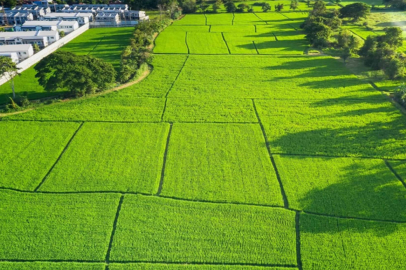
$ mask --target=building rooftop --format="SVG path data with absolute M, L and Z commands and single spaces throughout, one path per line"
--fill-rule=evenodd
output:
M 50 13 L 43 16 L 45 18 L 65 17 L 88 17 L 93 15 L 90 13 L 68 13 L 60 12 L 56 12 L 54 13 Z
M 22 25 L 25 26 L 49 26 L 66 25 L 73 25 L 78 23 L 75 21 L 40 21 L 36 20 L 34 21 L 27 21 Z
M 58 34 L 58 31 L 24 31 L 20 32 L 0 32 L 0 36 L 1 38 L 8 37 L 26 37 L 45 36 L 54 35 Z
M 20 51 L 29 50 L 32 45 L 30 44 L 24 44 L 20 45 L 4 45 L 0 46 L 0 53 L 3 52 L 11 52 Z

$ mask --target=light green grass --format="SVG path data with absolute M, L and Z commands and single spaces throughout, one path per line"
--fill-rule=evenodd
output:
M 231 54 L 258 54 L 256 47 L 253 41 L 258 39 L 256 38 L 251 35 L 243 34 L 225 33 L 223 34 L 226 40 L 228 46 L 230 50 Z M 266 39 L 273 39 L 274 41 L 274 36 L 270 36 Z
M 405 224 L 397 224 L 385 222 L 376 222 L 346 219 L 340 219 L 321 217 L 303 214 L 300 218 L 301 242 L 301 256 L 303 264 L 303 269 L 327 269 L 331 270 L 354 269 L 390 269 L 397 270 L 404 269 L 406 260 L 404 256 L 406 232 L 406 228 Z
M 206 25 L 206 19 L 204 15 L 200 14 L 187 14 L 180 20 L 174 21 L 173 25 Z
M 210 28 L 210 32 L 214 33 L 217 32 L 221 33 L 222 32 L 234 34 L 237 33 L 242 33 L 246 34 L 250 33 L 251 34 L 255 33 L 255 25 L 214 25 Z
M 78 133 L 68 149 L 41 187 L 40 191 L 108 191 L 137 192 L 154 194 L 158 189 L 167 135 L 169 128 L 169 124 L 124 124 L 86 123 Z
M 41 182 L 51 168 L 80 124 L 74 123 L 53 123 L 31 122 L 8 122 L 2 121 L 0 124 L 0 139 L 1 143 L 0 152 L 0 186 L 10 188 L 26 190 L 34 190 Z
M 260 127 L 255 124 L 203 124 L 199 125 L 189 124 L 174 124 L 170 142 L 168 148 L 168 153 L 162 195 L 167 196 L 198 200 L 239 202 L 260 204 L 283 205 L 282 197 L 277 179 L 269 157 Z
M 146 264 L 148 263 L 121 264 L 113 263 L 115 264 L 110 264 L 109 269 L 112 270 L 287 270 L 283 267 L 271 267 L 255 266 L 223 265 L 222 266 L 216 265 L 205 265 L 171 264 Z M 297 270 L 297 268 L 288 268 L 293 270 Z
M 377 100 L 383 100 L 381 94 L 369 85 L 361 81 L 354 75 L 350 73 L 342 63 L 330 57 L 316 57 L 312 58 L 306 57 L 278 56 L 239 56 L 235 55 L 221 56 L 201 56 L 191 55 L 169 95 L 169 97 L 197 98 L 201 99 L 208 98 L 268 98 L 292 100 L 297 99 L 301 100 L 312 99 L 354 99 L 367 98 Z
M 1 229 L 0 234 L 0 260 L 77 260 L 100 261 L 105 259 L 118 203 L 120 194 L 73 194 L 65 195 L 24 193 L 5 191 L 1 191 L 0 204 Z
M 235 13 L 234 16 L 234 25 L 238 25 L 251 24 L 255 25 L 256 24 L 266 24 L 266 22 L 262 19 L 257 16 L 253 13 Z
M 70 263 L 62 262 L 58 263 L 50 262 L 0 262 L 0 270 L 30 270 L 34 269 L 41 270 L 104 270 L 105 268 L 104 264 L 100 263 Z
M 234 16 L 233 15 L 232 13 L 223 13 L 221 14 L 206 14 L 207 20 L 207 24 L 210 25 L 232 25 Z
M 121 209 L 111 253 L 111 260 L 116 261 L 161 262 L 179 262 L 184 263 L 193 262 L 198 263 L 271 264 L 281 264 L 296 265 L 296 252 L 295 213 L 284 209 L 275 209 L 271 208 L 189 202 L 154 197 L 138 196 L 126 196 Z
M 224 42 L 223 37 L 221 33 L 204 33 L 188 32 L 187 39 L 187 43 L 189 47 L 191 54 L 229 54 L 226 43 Z
M 393 220 L 406 221 L 406 190 L 403 185 L 389 169 L 382 160 L 341 158 L 315 158 L 288 156 L 276 156 L 275 161 L 291 208 L 319 213 L 332 215 L 387 220 Z
M 256 122 L 257 120 L 251 101 L 247 99 L 198 99 L 168 98 L 164 117 L 164 121 L 171 122 L 246 122 Z
M 283 101 L 256 101 L 259 115 L 264 125 L 270 144 L 273 153 L 292 153 L 310 155 L 324 155 L 385 158 L 406 158 L 406 153 L 402 150 L 406 144 L 406 120 L 402 114 L 382 97 L 382 101 L 373 101 L 361 100 L 357 101 L 333 100 L 308 102 L 302 101 L 289 102 Z
M 165 32 L 161 32 L 155 41 L 156 46 L 154 48 L 154 53 L 182 53 L 187 54 L 188 52 L 188 48 L 186 44 L 186 32 L 176 31 L 169 32 L 163 31 Z

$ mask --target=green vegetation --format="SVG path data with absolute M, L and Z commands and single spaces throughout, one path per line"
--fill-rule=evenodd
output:
M 53 165 L 60 154 L 63 150 L 75 131 L 80 125 L 76 123 L 58 123 L 14 122 L 6 122 L 2 121 L 0 124 L 0 139 L 1 143 L 0 152 L 0 186 L 10 188 L 26 190 L 34 190 L 41 182 Z
M 30 270 L 34 269 L 49 270 L 104 270 L 105 268 L 104 264 L 100 263 L 68 263 L 60 262 L 62 263 L 42 262 L 0 262 L 0 270 Z M 274 270 L 273 268 L 269 270 Z
M 40 189 L 42 191 L 97 191 L 104 190 L 108 191 L 139 192 L 152 194 L 157 192 L 158 188 L 165 144 L 168 131 L 168 125 L 162 124 L 122 124 L 86 123 L 78 133 L 72 143 Z
M 398 110 L 385 100 L 368 102 L 349 100 L 337 100 L 313 101 L 312 102 L 294 101 L 287 102 L 280 100 L 257 101 L 257 107 L 260 117 L 263 121 L 270 145 L 273 153 L 293 153 L 309 155 L 326 155 L 360 157 L 395 158 L 406 159 L 406 154 L 402 149 L 406 142 L 406 119 Z
M 278 182 L 272 167 L 261 130 L 258 125 L 250 124 L 204 124 L 200 125 L 190 124 L 174 124 L 168 151 L 167 163 L 165 173 L 165 179 L 161 194 L 165 196 L 210 201 L 224 201 L 279 205 L 283 205 Z
M 8 191 L 1 191 L 0 202 L 0 214 L 2 222 L 2 229 L 0 233 L 0 259 L 5 260 L 77 260 L 100 261 L 104 260 L 109 242 L 113 222 L 120 196 L 116 194 L 71 194 L 67 195 L 55 194 L 33 194 Z
M 90 29 L 58 50 L 72 52 L 78 55 L 91 55 L 100 58 L 105 61 L 112 64 L 117 70 L 120 66 L 120 55 L 125 46 L 129 43 L 129 38 L 134 30 L 131 26 L 130 28 L 96 28 Z M 30 99 L 38 99 L 47 97 L 60 95 L 64 93 L 63 91 L 49 93 L 40 85 L 35 77 L 37 72 L 31 67 L 23 72 L 14 79 L 15 83 L 15 90 L 17 94 L 24 94 Z M 6 83 L 0 86 L 0 104 L 8 103 L 9 99 L 8 96 L 12 96 L 12 91 L 9 83 Z
M 405 188 L 382 160 L 341 158 L 318 158 L 283 156 L 276 156 L 275 160 L 286 192 L 290 207 L 302 210 L 324 214 L 374 219 L 406 221 L 406 205 Z
M 302 260 L 304 269 L 402 269 L 406 262 L 404 255 L 406 228 L 405 224 L 400 224 L 385 222 L 379 222 L 345 219 L 338 219 L 302 214 L 300 220 Z
M 279 209 L 207 203 L 199 203 L 165 199 L 156 197 L 134 196 L 125 196 L 112 247 L 111 259 L 118 262 L 123 261 L 154 262 L 182 262 L 238 264 L 277 264 L 296 265 L 296 252 L 295 213 L 284 209 Z
M 336 17 L 337 12 L 328 12 L 330 4 L 299 2 L 299 12 L 287 12 L 292 1 L 266 1 L 273 10 L 261 13 L 263 2 L 235 2 L 236 8 L 245 10 L 234 14 L 225 12 L 224 4 L 219 5 L 218 14 L 209 14 L 214 1 L 198 2 L 195 9 L 206 14 L 187 15 L 159 33 L 153 55 L 150 50 L 154 39 L 151 31 L 136 33 L 122 56 L 131 68 L 145 60 L 135 79 L 150 66 L 150 74 L 140 82 L 119 90 L 49 105 L 36 106 L 34 110 L 3 116 L 0 128 L 0 269 L 23 270 L 31 269 L 138 270 L 224 270 L 403 269 L 406 231 L 406 118 L 388 99 L 395 98 L 399 103 L 405 92 L 381 94 L 368 82 L 385 76 L 382 70 L 372 72 L 362 64 L 363 59 L 348 58 L 346 65 L 338 56 L 344 50 L 354 55 L 358 49 L 354 44 L 359 29 L 371 32 L 368 25 L 349 23 L 340 28 L 337 18 L 323 17 L 323 24 L 336 25 L 328 42 L 332 47 L 325 51 L 307 47 L 304 33 L 298 26 L 309 15 L 302 10 L 321 10 Z M 176 11 L 170 0 L 162 0 L 162 10 Z M 397 81 L 378 81 L 377 85 L 389 90 Z M 399 41 L 399 35 L 392 35 L 384 38 L 391 43 Z M 274 12 L 275 5 L 283 5 L 283 12 Z M 193 0 L 184 0 L 182 4 L 193 6 Z M 166 20 L 161 24 L 155 24 L 158 30 L 164 28 Z M 325 56 L 325 52 L 336 53 L 337 57 Z

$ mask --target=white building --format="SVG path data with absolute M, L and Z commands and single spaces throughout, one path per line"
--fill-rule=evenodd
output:
M 0 32 L 0 45 L 13 45 L 28 44 L 32 44 L 32 45 L 36 44 L 40 47 L 45 47 L 54 42 L 59 40 L 59 35 L 58 31 L 28 31 L 24 32 Z
M 37 19 L 42 16 L 46 14 L 51 12 L 50 8 L 46 8 L 37 6 L 28 7 L 20 6 L 21 7 L 16 7 L 9 11 L 11 12 L 18 13 L 18 12 L 23 13 L 28 13 L 32 14 L 34 19 Z
M 45 31 L 64 31 L 65 33 L 69 33 L 79 28 L 79 25 L 77 21 L 26 21 L 23 25 L 19 26 L 15 26 L 14 29 L 17 31 L 36 31 L 40 30 Z
M 137 20 L 148 20 L 149 18 L 150 17 L 146 15 L 145 11 L 138 11 L 126 10 L 123 15 L 125 20 L 130 20 L 128 21 Z
M 41 20 L 48 21 L 77 21 L 79 25 L 83 25 L 88 23 L 93 20 L 93 14 L 91 13 L 61 13 L 57 12 L 59 13 L 52 13 L 44 15 L 41 19 Z
M 96 16 L 96 22 L 101 22 L 111 24 L 118 24 L 120 21 L 120 17 L 119 13 L 98 13 Z
M 33 15 L 31 13 L 11 12 L 9 11 L 4 14 L 0 16 L 0 21 L 2 25 L 7 25 L 22 24 L 26 21 L 29 21 L 34 19 Z
M 7 57 L 11 58 L 12 61 L 17 64 L 20 61 L 17 53 L 15 52 L 9 52 L 1 53 L 0 51 L 0 56 L 3 57 Z
M 16 60 L 21 61 L 30 57 L 34 54 L 33 47 L 31 44 L 26 44 L 22 45 L 6 45 L 0 46 L 0 55 L 5 56 L 11 57 L 14 62 L 16 56 L 18 59 Z

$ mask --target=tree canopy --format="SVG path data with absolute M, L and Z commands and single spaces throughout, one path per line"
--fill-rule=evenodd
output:
M 47 91 L 68 90 L 73 96 L 81 96 L 99 91 L 105 90 L 109 85 L 115 81 L 116 72 L 111 64 L 105 62 L 100 59 L 89 56 L 78 56 L 73 53 L 69 52 L 58 51 L 44 58 L 34 67 L 37 72 L 36 76 L 40 85 Z
M 348 5 L 341 8 L 340 11 L 340 16 L 343 18 L 351 18 L 355 20 L 355 21 L 360 19 L 361 18 L 366 18 L 366 17 L 370 12 L 370 7 L 364 3 L 355 3 Z

